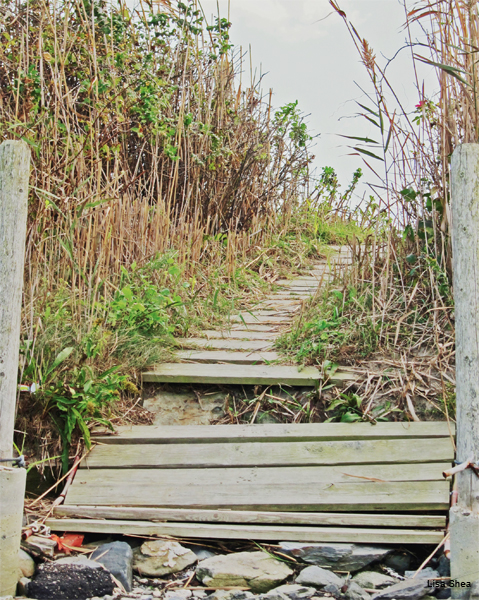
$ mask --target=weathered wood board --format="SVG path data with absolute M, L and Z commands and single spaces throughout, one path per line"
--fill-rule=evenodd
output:
M 224 363 L 247 364 L 255 364 L 268 363 L 280 360 L 280 357 L 278 353 L 270 351 L 262 352 L 242 352 L 240 351 L 232 352 L 217 350 L 182 350 L 175 353 L 176 356 L 182 360 L 188 360 L 199 363 Z
M 277 541 L 286 539 L 290 541 L 315 542 L 359 543 L 380 544 L 429 544 L 436 545 L 444 539 L 444 532 L 440 530 L 379 529 L 344 527 L 298 527 L 283 525 L 279 526 L 269 525 L 230 524 L 154 523 L 150 521 L 136 521 L 77 519 L 47 519 L 45 524 L 55 531 L 132 534 L 137 535 L 175 536 L 183 538 L 230 539 Z
M 392 527 L 403 527 L 442 528 L 446 526 L 446 515 L 371 513 L 308 512 L 248 511 L 200 509 L 127 507 L 82 505 L 60 505 L 55 510 L 56 516 L 73 516 L 83 518 L 159 521 L 230 523 L 281 524 L 314 525 Z
M 240 350 L 245 351 L 266 350 L 272 348 L 273 344 L 271 341 L 255 340 L 216 339 L 196 338 L 177 338 L 175 341 L 182 346 L 191 347 L 211 348 L 219 350 Z
M 105 467 L 124 468 L 128 467 L 143 468 L 183 468 L 187 465 L 191 467 L 202 468 L 212 467 L 299 466 L 351 465 L 380 462 L 391 466 L 403 463 L 407 455 L 409 463 L 428 462 L 445 462 L 451 459 L 451 444 L 449 438 L 408 440 L 398 439 L 392 444 L 387 440 L 377 440 L 284 442 L 211 443 L 181 444 L 171 444 L 166 448 L 156 447 L 154 452 L 149 444 L 132 445 L 126 444 L 120 446 L 106 445 L 97 446 L 84 461 L 89 469 Z
M 454 424 L 445 422 L 412 422 L 349 423 L 293 424 L 218 425 L 202 426 L 155 426 L 129 425 L 116 427 L 116 436 L 109 432 L 93 433 L 93 439 L 104 444 L 136 444 L 140 443 L 157 444 L 186 443 L 190 444 L 211 442 L 224 443 L 267 442 L 284 442 L 292 441 L 299 442 L 314 441 L 389 440 L 392 446 L 397 439 L 413 440 L 418 439 L 436 439 L 445 438 L 451 440 L 455 434 Z M 451 442 L 449 459 L 453 460 L 453 447 Z
M 261 365 L 239 365 L 235 364 L 227 365 L 215 365 L 176 363 L 164 363 L 157 366 L 154 371 L 145 372 L 142 376 L 144 382 L 207 383 L 239 384 L 248 385 L 267 385 L 278 384 L 308 386 L 314 387 L 320 379 L 320 372 L 312 366 L 299 370 L 297 366 Z
M 278 337 L 278 333 L 269 331 L 256 331 L 248 330 L 232 329 L 230 330 L 217 331 L 213 330 L 206 330 L 201 332 L 201 336 L 210 339 L 238 339 L 261 340 L 273 340 Z

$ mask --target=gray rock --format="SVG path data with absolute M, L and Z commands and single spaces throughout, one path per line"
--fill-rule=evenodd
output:
M 187 546 L 197 557 L 199 561 L 209 558 L 210 558 L 217 555 L 217 553 L 213 552 L 207 548 L 206 547 L 198 546 Z
M 36 535 L 32 535 L 23 542 L 27 550 L 30 548 L 34 551 L 43 553 L 45 556 L 53 557 L 54 553 L 57 543 L 52 539 Z
M 17 596 L 28 596 L 28 585 L 30 584 L 31 580 L 32 579 L 25 577 L 21 577 L 23 578 L 20 578 L 17 584 Z
M 175 590 L 171 590 L 166 592 L 164 596 L 165 600 L 186 600 L 192 596 L 192 594 L 191 590 L 183 589 L 179 589 Z
M 398 579 L 382 573 L 374 571 L 363 571 L 356 574 L 352 579 L 356 583 L 363 588 L 368 588 L 381 589 L 393 585 L 398 582 Z
M 100 546 L 91 554 L 91 559 L 103 565 L 123 586 L 128 593 L 132 588 L 132 579 L 133 551 L 127 542 L 116 541 L 115 542 L 107 543 Z
M 428 578 L 419 578 L 413 579 L 407 579 L 385 589 L 374 595 L 372 600 L 418 600 L 428 594 L 431 589 L 428 586 Z
M 196 576 L 205 586 L 212 587 L 231 586 L 248 587 L 254 592 L 260 593 L 265 592 L 275 587 L 294 572 L 283 563 L 275 559 L 265 552 L 258 551 L 256 552 L 243 552 L 226 555 L 220 555 L 201 561 L 196 571 Z
M 251 592 L 247 591 L 235 590 L 217 590 L 208 596 L 208 600 L 245 600 L 250 599 L 255 597 Z
M 446 600 L 450 598 L 451 598 L 451 588 L 447 587 L 448 588 L 440 588 L 438 592 L 435 594 L 435 598 L 439 600 Z
M 341 598 L 341 589 L 338 585 L 332 584 L 328 584 L 321 590 L 325 593 L 337 599 Z
M 310 598 L 315 595 L 317 590 L 312 587 L 306 587 L 301 585 L 295 584 L 286 584 L 276 588 L 268 593 L 276 592 L 280 592 L 285 595 L 291 600 L 302 600 Z
M 19 579 L 24 578 L 30 578 L 34 575 L 36 567 L 35 563 L 32 557 L 28 553 L 21 549 L 19 549 L 18 563 L 19 569 Z
M 403 575 L 405 571 L 411 568 L 412 558 L 411 553 L 404 551 L 393 551 L 385 557 L 381 561 L 384 565 L 394 570 L 399 574 Z
M 282 551 L 306 562 L 323 567 L 330 567 L 337 570 L 354 572 L 359 570 L 376 561 L 383 559 L 391 550 L 383 547 L 340 543 L 333 543 L 327 544 L 321 543 L 317 544 L 313 543 L 309 544 L 289 542 L 282 542 L 280 545 Z
M 71 557 L 40 565 L 36 577 L 28 584 L 28 592 L 31 597 L 40 600 L 76 600 L 111 594 L 115 588 L 110 573 L 99 564 L 87 559 L 77 560 Z M 93 567 L 88 563 L 93 563 Z
M 347 590 L 343 593 L 342 597 L 348 600 L 370 600 L 371 596 L 357 583 L 353 581 L 350 581 Z
M 432 579 L 438 578 L 439 577 L 439 573 L 435 570 L 430 567 L 427 567 L 422 569 L 422 570 L 418 575 L 418 577 Z M 405 571 L 404 575 L 405 575 L 406 578 L 413 578 L 415 575 L 417 571 L 416 570 L 412 570 L 410 571 Z
M 449 577 L 451 572 L 450 569 L 450 561 L 443 553 L 439 559 L 437 566 L 437 571 L 441 577 Z
M 321 589 L 331 584 L 340 588 L 343 584 L 343 580 L 334 573 L 318 566 L 310 566 L 302 570 L 296 579 L 296 583 L 307 586 L 312 586 Z
M 145 575 L 155 577 L 178 572 L 193 564 L 197 561 L 196 555 L 190 550 L 173 541 L 152 540 L 144 543 L 133 551 L 133 568 L 141 575 Z
M 260 595 L 257 600 L 289 600 L 289 597 L 284 594 L 281 592 L 276 591 L 276 589 L 270 591 L 265 594 Z

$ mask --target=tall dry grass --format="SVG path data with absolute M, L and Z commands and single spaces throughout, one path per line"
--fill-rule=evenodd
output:
M 243 56 L 233 53 L 226 18 L 207 25 L 196 1 L 144 3 L 131 13 L 123 1 L 115 5 L 103 1 L 77 0 L 31 0 L 27 2 L 2 1 L 0 5 L 0 139 L 22 138 L 31 146 L 33 163 L 26 258 L 26 302 L 24 329 L 32 329 L 33 307 L 45 293 L 64 282 L 78 300 L 79 318 L 88 317 L 96 302 L 112 294 L 123 267 L 142 262 L 175 247 L 179 263 L 191 274 L 215 244 L 208 241 L 218 233 L 226 232 L 226 259 L 233 272 L 235 255 L 243 256 L 262 241 L 279 210 L 286 214 L 306 181 L 309 159 L 304 142 L 291 134 L 299 118 L 296 109 L 276 115 L 268 98 L 261 97 L 257 86 L 238 86 L 236 75 L 243 70 Z

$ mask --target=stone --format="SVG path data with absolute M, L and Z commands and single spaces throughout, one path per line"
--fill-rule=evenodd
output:
M 330 567 L 336 570 L 354 572 L 359 570 L 374 562 L 381 560 L 391 552 L 391 549 L 375 546 L 341 543 L 313 543 L 309 544 L 290 542 L 282 542 L 280 545 L 282 552 L 300 559 L 306 562 L 322 567 Z
M 249 587 L 253 592 L 264 593 L 275 587 L 294 572 L 282 562 L 261 551 L 254 552 L 244 552 L 220 555 L 200 561 L 196 571 L 196 578 L 207 587 L 235 586 L 242 587 Z
M 424 567 L 420 572 L 417 577 L 432 579 L 435 579 L 439 577 L 439 575 L 437 571 L 430 567 Z M 405 575 L 406 578 L 413 578 L 415 575 L 417 571 L 415 570 L 411 570 L 409 571 L 405 571 L 404 575 Z
M 296 584 L 286 584 L 276 588 L 268 593 L 275 592 L 279 592 L 287 596 L 291 600 L 301 600 L 308 599 L 315 595 L 317 590 L 312 587 L 308 587 Z
M 195 393 L 190 391 L 178 392 L 164 391 L 152 386 L 146 390 L 143 407 L 154 414 L 153 424 L 161 426 L 166 425 L 207 425 L 216 420 L 224 416 L 225 392 L 216 392 L 212 394 L 202 394 L 199 399 Z
M 30 548 L 34 551 L 39 552 L 49 557 L 53 557 L 57 542 L 49 538 L 36 535 L 32 535 L 22 542 L 28 550 Z
M 247 591 L 237 590 L 217 590 L 208 596 L 208 600 L 245 600 L 250 599 L 255 597 L 251 592 Z
M 431 589 L 428 586 L 428 578 L 417 577 L 416 579 L 407 579 L 385 589 L 372 596 L 373 600 L 418 600 L 426 596 Z
M 130 592 L 132 588 L 132 579 L 133 551 L 127 542 L 116 541 L 98 546 L 91 555 L 90 559 L 103 565 L 123 586 L 126 591 Z
M 365 591 L 357 582 L 351 581 L 348 586 L 347 590 L 342 594 L 342 598 L 344 598 L 347 600 L 370 600 L 371 598 L 370 594 Z
M 439 573 L 440 577 L 449 577 L 451 572 L 450 569 L 450 559 L 449 559 L 443 554 L 441 556 L 438 561 L 437 568 L 437 572 Z
M 405 571 L 411 568 L 412 561 L 412 557 L 410 553 L 405 551 L 393 551 L 382 559 L 382 564 L 396 571 L 398 574 L 403 575 Z
M 398 582 L 398 579 L 388 575 L 379 572 L 373 571 L 363 571 L 356 574 L 352 579 L 356 583 L 363 588 L 368 588 L 381 589 L 393 585 Z
M 191 590 L 183 589 L 179 588 L 181 589 L 167 591 L 164 596 L 165 600 L 185 600 L 191 597 L 193 595 L 192 594 Z
M 342 579 L 334 573 L 318 566 L 310 566 L 302 570 L 296 579 L 296 583 L 303 585 L 321 589 L 330 584 L 340 588 L 343 584 L 343 579 Z
M 28 587 L 31 581 L 31 579 L 27 577 L 21 577 L 18 582 L 17 585 L 17 596 L 28 596 Z
M 21 549 L 19 549 L 18 563 L 19 569 L 19 578 L 32 578 L 35 572 L 36 565 L 32 557 L 28 553 Z
M 439 600 L 446 600 L 450 598 L 451 598 L 451 590 L 450 586 L 445 588 L 440 588 L 438 592 L 435 594 L 435 598 Z
M 79 557 L 80 560 L 75 560 L 75 556 L 67 559 L 61 559 L 57 561 L 43 564 L 38 567 L 38 571 L 35 577 L 30 583 L 28 587 L 29 596 L 38 600 L 81 600 L 97 596 L 104 596 L 113 592 L 114 586 L 110 573 L 98 563 Z M 93 567 L 88 563 L 93 563 Z
M 206 558 L 210 558 L 217 555 L 217 553 L 213 552 L 207 548 L 206 547 L 198 546 L 187 546 L 197 557 L 199 561 L 206 559 Z
M 133 551 L 133 568 L 141 575 L 156 577 L 178 572 L 197 562 L 197 556 L 190 550 L 173 541 L 153 540 L 144 543 Z

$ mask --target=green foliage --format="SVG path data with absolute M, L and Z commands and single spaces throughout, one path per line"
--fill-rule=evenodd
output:
M 326 412 L 334 411 L 334 415 L 328 418 L 325 422 L 330 422 L 335 421 L 349 423 L 362 420 L 363 414 L 361 409 L 362 403 L 362 398 L 354 393 L 340 394 L 339 398 L 332 401 L 326 410 Z

